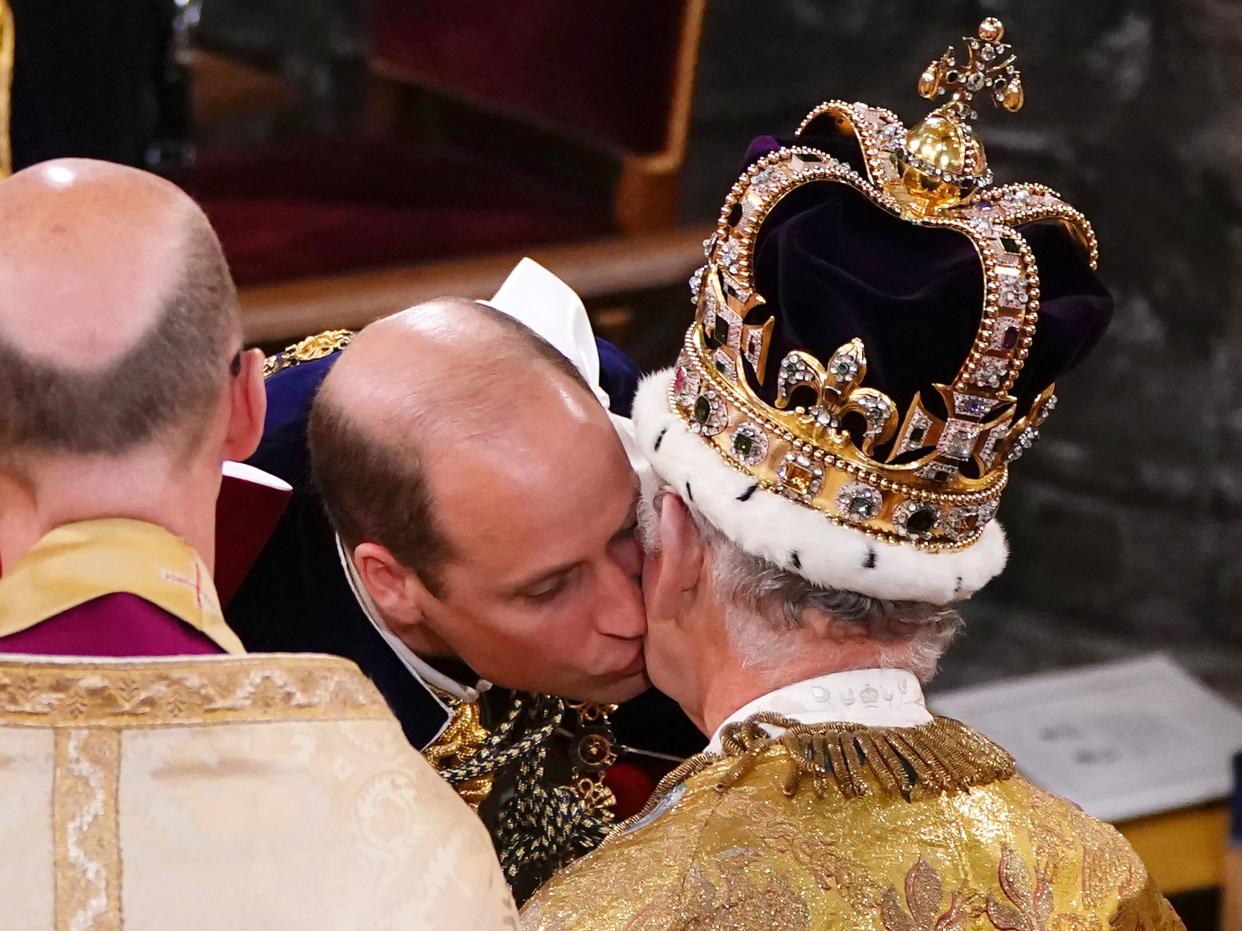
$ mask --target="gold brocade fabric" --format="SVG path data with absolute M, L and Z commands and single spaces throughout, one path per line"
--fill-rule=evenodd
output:
M 517 916 L 484 827 L 408 743 L 380 695 L 354 665 L 331 656 L 251 656 L 92 661 L 0 656 L 0 892 L 6 929 L 139 931 L 297 928 L 301 931 L 440 929 L 491 931 L 517 928 Z
M 522 910 L 523 929 L 545 931 L 822 931 L 1183 931 L 1181 922 L 1151 882 L 1141 862 L 1116 831 L 1016 776 L 980 782 L 961 749 L 974 741 L 999 763 L 1004 751 L 955 722 L 938 721 L 921 729 L 922 747 L 901 741 L 899 729 L 821 727 L 830 740 L 811 739 L 808 725 L 801 740 L 750 742 L 752 760 L 737 740 L 724 758 L 704 757 L 642 817 L 619 828 L 599 849 L 552 878 Z M 929 788 L 902 766 L 914 790 L 878 774 L 906 753 L 874 762 L 861 753 L 835 764 L 851 771 L 848 778 L 805 779 L 809 773 L 834 773 L 834 762 L 826 752 L 816 761 L 814 748 L 830 746 L 846 731 L 867 737 L 872 748 L 898 746 L 926 759 L 926 749 L 943 764 L 942 783 L 966 788 Z M 941 731 L 955 746 L 935 745 Z
M 0 577 L 0 636 L 9 636 L 101 596 L 121 592 L 136 595 L 166 611 L 203 634 L 228 653 L 241 654 L 246 650 L 225 621 L 211 575 L 200 556 L 185 542 L 161 526 L 122 517 L 74 522 L 57 527 L 43 537 Z

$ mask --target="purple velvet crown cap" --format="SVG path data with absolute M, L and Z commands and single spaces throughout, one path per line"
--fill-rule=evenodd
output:
M 768 404 L 774 402 L 778 367 L 788 351 L 799 349 L 825 360 L 839 347 L 855 337 L 863 340 L 870 369 L 864 384 L 887 393 L 903 411 L 919 391 L 927 401 L 932 384 L 950 384 L 968 353 L 982 317 L 983 276 L 979 256 L 967 238 L 951 230 L 922 227 L 891 215 L 845 184 L 817 181 L 794 191 L 773 209 L 760 231 L 753 259 L 756 287 L 767 303 L 747 322 L 760 322 L 768 314 L 777 318 L 762 384 L 747 369 L 751 385 Z M 1042 391 L 1087 356 L 1105 332 L 1113 314 L 1113 298 L 1089 266 L 1086 254 L 1057 223 L 1036 223 L 1017 228 L 1033 249 L 1040 274 L 1040 310 L 1034 342 L 1014 391 L 1020 413 Z M 810 145 L 859 166 L 858 157 L 842 145 L 851 138 L 802 138 L 784 142 L 771 135 L 754 138 L 747 151 L 747 165 L 785 145 Z

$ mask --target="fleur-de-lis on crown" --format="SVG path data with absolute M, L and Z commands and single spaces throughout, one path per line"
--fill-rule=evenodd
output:
M 798 350 L 788 353 L 782 361 L 778 375 L 776 405 L 777 409 L 787 409 L 797 388 L 806 388 L 814 393 L 815 403 L 809 408 L 796 408 L 813 427 L 815 436 L 839 444 L 845 441 L 848 435 L 842 432 L 842 419 L 853 412 L 862 416 L 865 425 L 861 446 L 861 451 L 870 456 L 876 446 L 891 438 L 897 426 L 897 406 L 885 395 L 875 389 L 860 387 L 867 371 L 867 362 L 862 340 L 854 339 L 839 348 L 824 365 L 812 355 Z

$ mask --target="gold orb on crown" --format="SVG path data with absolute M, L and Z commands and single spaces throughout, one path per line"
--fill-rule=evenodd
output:
M 1025 99 L 1020 74 L 1014 66 L 1016 58 L 1010 46 L 1003 42 L 1004 29 L 999 19 L 987 18 L 979 25 L 978 36 L 964 39 L 968 59 L 960 65 L 952 47 L 925 69 L 918 82 L 919 94 L 931 100 L 950 94 L 950 99 L 909 130 L 894 157 L 903 185 L 916 207 L 927 216 L 968 200 L 974 193 L 992 182 L 985 151 L 970 122 L 978 115 L 971 105 L 976 95 L 985 93 L 995 105 L 1013 113 L 1020 109 Z

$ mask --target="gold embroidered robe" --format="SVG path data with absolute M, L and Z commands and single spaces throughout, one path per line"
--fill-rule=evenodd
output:
M 436 928 L 469 931 L 517 929 L 517 916 L 484 827 L 408 743 L 382 698 L 353 664 L 331 657 L 258 655 L 132 660 L 85 660 L 0 656 L 0 875 L 3 927 L 31 931 L 143 931 L 295 928 L 304 931 Z
M 703 759 L 642 818 L 621 827 L 593 853 L 552 878 L 522 910 L 526 931 L 750 931 L 754 929 L 887 931 L 1182 931 L 1182 924 L 1123 838 L 1113 829 L 1013 774 L 1008 754 L 956 722 L 940 719 L 918 728 L 837 727 L 824 742 L 765 740 L 754 753 Z M 989 776 L 977 764 L 982 756 L 1004 761 Z M 900 779 L 910 791 L 891 790 Z

